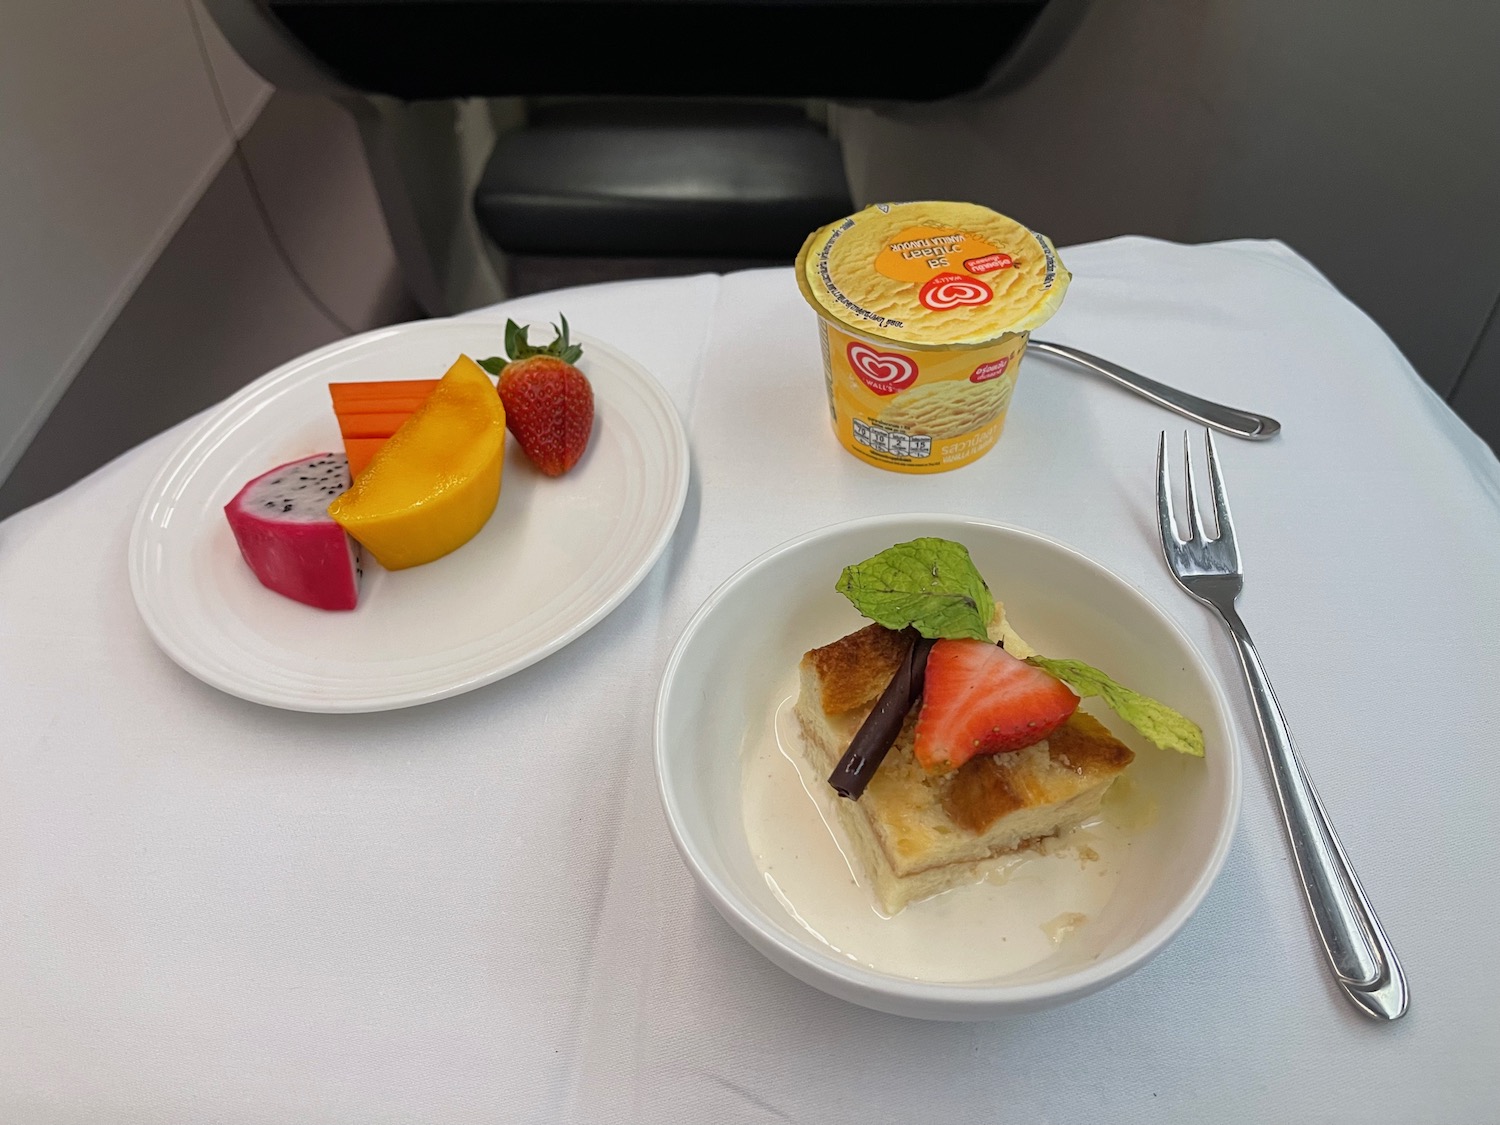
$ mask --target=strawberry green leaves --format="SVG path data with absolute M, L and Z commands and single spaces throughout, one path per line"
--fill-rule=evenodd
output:
M 895 545 L 858 564 L 844 568 L 836 586 L 863 615 L 892 630 L 913 627 L 924 637 L 932 638 L 989 640 L 987 629 L 996 609 L 993 597 L 964 546 L 946 539 L 927 537 Z
M 570 342 L 568 325 L 565 316 L 560 315 L 560 326 L 554 329 L 556 334 L 553 341 L 545 345 L 534 345 L 529 342 L 529 326 L 518 325 L 514 320 L 507 320 L 505 331 L 505 345 L 508 358 L 494 357 L 478 360 L 480 366 L 493 375 L 499 375 L 507 363 L 538 355 L 553 356 L 567 363 L 576 364 L 582 355 L 582 346 Z
M 1205 756 L 1204 735 L 1198 725 L 1170 707 L 1121 685 L 1100 670 L 1080 661 L 1033 655 L 1025 661 L 1069 685 L 1082 698 L 1099 697 L 1122 718 L 1156 746 L 1197 757 Z

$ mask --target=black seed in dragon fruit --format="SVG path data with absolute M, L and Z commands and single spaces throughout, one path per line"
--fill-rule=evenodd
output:
M 352 483 L 346 456 L 342 453 L 322 453 L 277 467 L 248 482 L 224 509 L 243 558 L 264 586 L 288 598 L 322 609 L 345 610 L 356 608 L 361 570 L 358 545 L 327 514 L 328 505 Z

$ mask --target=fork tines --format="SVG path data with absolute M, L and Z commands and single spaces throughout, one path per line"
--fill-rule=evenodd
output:
M 1209 537 L 1199 506 L 1193 469 L 1189 434 L 1184 432 L 1185 497 L 1190 535 L 1184 540 L 1173 512 L 1171 482 L 1165 454 L 1166 432 L 1162 432 L 1159 442 L 1157 467 L 1158 473 L 1157 489 L 1158 517 L 1164 548 L 1170 554 L 1173 544 L 1168 541 L 1169 536 L 1179 546 L 1185 543 L 1217 543 L 1220 551 L 1232 554 L 1234 567 L 1239 564 L 1231 514 L 1212 432 L 1204 429 L 1215 534 Z

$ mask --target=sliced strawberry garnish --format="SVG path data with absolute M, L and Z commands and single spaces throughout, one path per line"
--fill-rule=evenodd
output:
M 1011 656 L 998 646 L 975 640 L 939 640 L 934 644 L 927 662 L 922 705 L 915 730 L 915 756 L 929 773 L 955 769 L 977 755 L 1015 751 L 1043 740 L 1076 710 L 1079 699 L 1070 688 L 1047 673 Z

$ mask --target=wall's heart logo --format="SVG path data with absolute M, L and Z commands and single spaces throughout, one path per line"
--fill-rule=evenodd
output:
M 985 304 L 993 298 L 993 291 L 987 284 L 974 278 L 945 272 L 933 278 L 923 286 L 919 293 L 919 300 L 925 307 L 938 311 L 944 311 L 961 306 L 976 306 Z
M 881 352 L 860 342 L 850 342 L 847 349 L 847 355 L 852 370 L 863 383 L 877 394 L 886 395 L 894 394 L 912 385 L 918 377 L 918 368 L 913 360 L 903 354 Z

